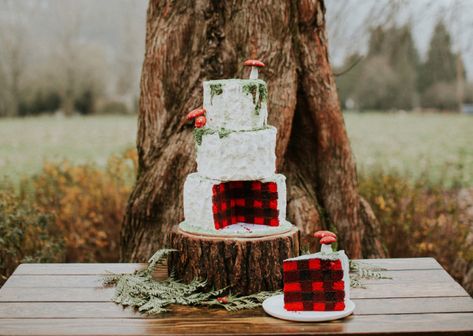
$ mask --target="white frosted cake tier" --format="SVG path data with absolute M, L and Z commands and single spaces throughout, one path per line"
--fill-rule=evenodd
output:
M 210 129 L 202 129 L 196 132 L 202 132 L 198 141 L 197 150 L 197 169 L 200 174 L 206 177 L 219 180 L 255 180 L 269 177 L 275 173 L 275 169 L 276 157 L 275 153 L 276 139 L 276 129 L 273 127 L 268 127 L 263 129 L 251 131 L 237 131 L 231 132 L 213 131 Z
M 231 235 L 232 227 L 235 232 L 235 226 L 222 228 L 218 229 L 216 227 L 214 213 L 215 209 L 213 199 L 214 194 L 213 189 L 214 185 L 219 185 L 227 182 L 218 180 L 206 178 L 198 173 L 193 173 L 187 176 L 184 186 L 184 212 L 185 222 L 181 223 L 181 228 L 186 231 L 203 234 L 214 235 Z M 277 232 L 281 232 L 290 228 L 291 224 L 286 221 L 286 179 L 284 175 L 280 174 L 274 174 L 268 178 L 255 181 L 247 181 L 246 183 L 257 182 L 266 183 L 271 182 L 277 186 L 277 197 L 274 202 L 277 202 L 277 218 L 279 222 L 278 226 L 256 225 L 258 230 L 251 230 L 260 235 L 265 235 Z M 247 230 L 246 234 L 252 233 L 240 225 L 237 234 L 242 230 Z M 261 200 L 256 197 L 256 201 Z M 246 223 L 250 225 L 255 223 Z M 266 195 L 261 198 L 265 199 Z
M 265 82 L 259 79 L 229 79 L 225 80 L 204 81 L 204 96 L 203 105 L 206 110 L 207 127 L 217 129 L 223 128 L 231 130 L 249 130 L 266 126 L 267 122 L 267 87 Z

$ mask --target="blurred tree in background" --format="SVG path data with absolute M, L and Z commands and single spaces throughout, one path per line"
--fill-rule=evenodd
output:
M 462 70 L 462 74 L 457 74 L 457 62 L 462 62 L 460 54 L 453 53 L 451 37 L 443 21 L 439 20 L 436 25 L 431 39 L 426 62 L 422 64 L 419 70 L 419 76 L 418 87 L 422 97 L 421 105 L 424 107 L 454 110 L 458 106 L 457 87 L 457 76 L 465 77 L 463 64 L 460 65 Z
M 442 110 L 456 110 L 460 104 L 467 101 L 470 95 L 471 85 L 466 85 L 465 94 L 459 97 L 458 92 L 458 79 L 466 76 L 460 54 L 453 51 L 451 37 L 443 21 L 439 20 L 436 25 L 431 39 L 427 57 L 425 63 L 421 61 L 412 36 L 412 28 L 409 23 L 399 27 L 395 26 L 390 27 L 378 26 L 371 30 L 367 55 L 364 57 L 354 54 L 347 57 L 341 69 L 341 73 L 337 78 L 337 84 L 341 101 L 344 106 L 349 109 L 355 108 L 361 110 L 411 110 L 418 107 L 431 108 Z M 461 73 L 457 73 L 460 66 Z
M 0 0 L 0 116 L 24 116 L 58 112 L 66 115 L 77 114 L 108 113 L 112 105 L 115 109 L 115 113 L 135 112 L 144 43 L 144 17 L 146 13 L 146 0 L 133 1 L 125 0 L 115 0 L 112 7 L 108 1 L 98 2 L 91 0 L 60 0 L 28 1 Z
M 346 74 L 337 77 L 337 84 L 340 89 L 340 98 L 346 107 L 349 100 L 353 102 L 356 108 L 364 110 L 413 109 L 418 102 L 417 89 L 417 72 L 419 57 L 413 40 L 410 24 L 399 27 L 391 27 L 387 29 L 381 26 L 371 29 L 367 55 L 362 61 Z M 353 55 L 345 61 L 344 67 L 348 67 L 354 62 Z M 351 87 L 346 84 L 349 80 Z M 347 75 L 352 72 L 351 76 Z

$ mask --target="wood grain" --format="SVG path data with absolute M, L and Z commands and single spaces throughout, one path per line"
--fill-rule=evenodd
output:
M 109 264 L 105 263 L 99 264 L 75 263 L 56 263 L 52 264 L 22 264 L 18 266 L 14 273 L 15 276 L 20 275 L 92 275 L 114 273 L 130 273 L 139 268 L 145 267 L 145 264 L 135 263 L 113 263 Z M 390 271 L 399 270 L 431 270 L 436 269 L 443 270 L 442 266 L 433 258 L 395 258 L 391 259 L 373 259 L 353 260 L 371 266 L 384 268 Z M 165 266 L 160 270 L 165 271 Z
M 390 333 L 395 336 L 404 333 L 420 333 L 441 334 L 470 335 L 473 328 L 473 313 L 459 313 L 457 314 L 429 314 L 352 316 L 342 320 L 318 323 L 298 323 L 274 319 L 270 317 L 252 318 L 219 318 L 218 323 L 213 319 L 201 319 L 176 317 L 165 319 L 7 319 L 0 320 L 0 329 L 3 335 L 65 335 L 85 335 L 89 334 L 100 335 L 118 335 L 197 334 L 201 335 L 206 334 L 222 335 L 235 334 L 258 335 L 301 335 L 330 333 L 332 335 L 353 334 L 362 335 L 377 333 Z
M 70 301 L 79 302 L 105 302 L 109 301 L 113 294 L 114 288 L 89 287 L 77 288 L 46 287 L 40 289 L 28 287 L 20 289 L 13 287 L 5 287 L 0 293 L 0 302 L 66 302 Z M 402 283 L 398 284 L 394 283 L 372 284 L 366 285 L 366 288 L 354 288 L 351 293 L 352 298 L 404 298 L 419 297 L 443 297 L 447 296 L 451 297 L 466 296 L 465 292 L 463 288 L 455 282 L 442 283 L 414 283 L 407 285 Z
M 79 263 L 58 263 L 50 264 L 44 263 L 46 264 L 22 264 L 18 266 L 14 273 L 15 276 L 20 275 L 55 275 L 53 274 L 62 275 L 92 275 L 114 273 L 130 273 L 137 269 L 144 266 L 144 264 L 130 263 L 129 264 L 123 263 L 115 263 L 109 264 L 105 263 L 101 264 Z
M 135 311 L 110 302 L 114 288 L 103 288 L 101 280 L 107 271 L 120 272 L 131 272 L 143 264 L 77 264 L 21 265 L 0 291 L 0 335 L 147 335 L 170 334 L 205 334 L 286 335 L 335 334 L 379 335 L 388 333 L 394 335 L 417 334 L 473 335 L 473 299 L 431 258 L 412 259 L 364 260 L 366 264 L 379 266 L 388 269 L 383 273 L 393 278 L 367 281 L 365 289 L 357 288 L 352 290 L 352 297 L 356 305 L 355 314 L 343 320 L 324 323 L 295 323 L 271 318 L 260 309 L 231 312 L 219 309 L 178 306 L 171 306 L 172 311 L 158 316 L 145 316 Z M 163 276 L 167 270 L 162 267 L 156 275 Z
M 269 236 L 231 239 L 227 237 L 204 236 L 183 231 L 176 225 L 171 231 L 169 240 L 171 243 L 170 247 L 178 251 L 170 254 L 168 259 L 169 271 L 174 273 L 176 278 L 181 280 L 185 283 L 189 283 L 196 278 L 206 279 L 207 283 L 206 290 L 227 288 L 231 287 L 234 294 L 247 295 L 265 291 L 274 291 L 282 288 L 283 280 L 282 263 L 286 259 L 300 255 L 300 230 L 294 226 L 286 232 Z
M 22 276 L 12 275 L 4 285 L 5 288 L 9 287 L 16 288 L 45 288 L 50 287 L 59 288 L 102 287 L 104 275 L 79 275 L 75 276 L 65 275 L 20 275 Z M 411 283 L 415 281 L 423 283 L 428 282 L 443 283 L 452 281 L 451 275 L 442 270 L 428 270 L 385 271 L 381 274 L 389 279 L 367 279 L 363 280 L 363 284 L 368 284 L 378 285 L 376 284 Z
M 130 308 L 125 308 L 119 305 L 108 302 L 7 302 L 0 305 L 0 319 L 5 318 L 117 318 L 149 318 L 148 316 L 141 314 Z M 473 298 L 464 296 L 462 297 L 418 298 L 386 299 L 354 299 L 356 306 L 355 315 L 413 314 L 430 313 L 444 313 L 473 312 Z M 262 309 L 247 310 L 229 313 L 223 310 L 197 307 L 193 308 L 178 306 L 174 306 L 171 313 L 164 313 L 161 318 L 167 318 L 172 315 L 198 319 L 208 319 L 231 316 L 232 318 L 247 317 L 262 317 L 267 316 Z

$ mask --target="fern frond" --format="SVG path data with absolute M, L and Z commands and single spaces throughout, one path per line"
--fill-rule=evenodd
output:
M 149 271 L 153 272 L 158 265 L 162 265 L 164 261 L 164 258 L 169 254 L 173 252 L 174 252 L 178 251 L 174 249 L 159 249 L 148 261 L 148 271 Z

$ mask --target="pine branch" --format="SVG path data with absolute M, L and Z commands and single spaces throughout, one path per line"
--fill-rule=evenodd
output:
M 153 272 L 158 265 L 162 265 L 164 261 L 164 257 L 173 252 L 174 252 L 178 251 L 174 249 L 159 249 L 148 261 L 148 271 Z
M 382 272 L 386 270 L 386 269 L 371 265 L 366 264 L 358 261 L 350 261 L 350 286 L 354 288 L 365 288 L 362 282 L 363 279 L 377 279 L 375 280 L 384 279 L 393 279 L 390 277 L 384 276 Z
M 172 275 L 164 280 L 157 280 L 153 278 L 153 273 L 157 266 L 162 264 L 166 255 L 174 251 L 169 249 L 163 249 L 156 252 L 149 260 L 148 267 L 142 270 L 135 271 L 133 274 L 106 274 L 104 281 L 104 285 L 115 285 L 116 287 L 114 296 L 112 300 L 121 305 L 133 307 L 144 313 L 151 314 L 158 314 L 167 311 L 169 305 L 173 304 L 190 305 L 221 306 L 228 310 L 250 309 L 260 306 L 264 299 L 278 293 L 276 292 L 263 292 L 243 297 L 232 296 L 228 296 L 229 300 L 223 303 L 222 296 L 228 289 L 228 288 L 206 292 L 204 290 L 207 284 L 206 280 L 195 279 L 188 284 L 185 284 L 175 279 Z

